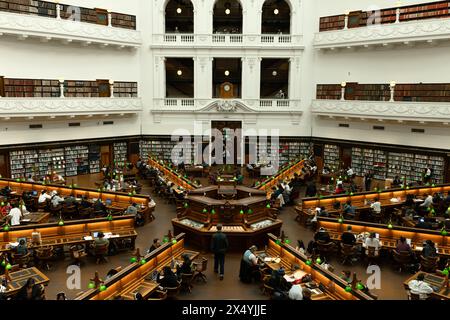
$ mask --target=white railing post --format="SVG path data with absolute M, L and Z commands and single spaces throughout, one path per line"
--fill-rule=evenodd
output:
M 112 27 L 112 13 L 109 9 L 107 12 L 108 12 L 108 26 L 111 27 Z
M 65 97 L 64 94 L 64 79 L 59 79 L 60 91 L 60 98 L 64 98 Z
M 395 81 L 391 81 L 390 86 L 390 102 L 394 102 L 394 98 L 395 90 L 396 83 Z
M 400 8 L 397 8 L 396 11 L 396 19 L 395 23 L 399 23 L 400 21 L 400 10 L 401 12 Z
M 345 100 L 345 96 L 346 82 L 342 82 L 341 85 L 341 99 L 339 100 L 343 101 Z
M 113 80 L 109 80 L 110 90 L 110 98 L 114 98 L 114 82 Z
M 346 12 L 345 15 L 344 26 L 344 30 L 347 30 L 348 28 L 348 22 L 349 12 Z
M 56 19 L 60 20 L 61 18 L 61 7 L 59 3 L 59 0 L 56 0 Z

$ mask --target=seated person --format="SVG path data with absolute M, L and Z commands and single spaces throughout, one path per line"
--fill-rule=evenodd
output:
M 97 199 L 93 206 L 94 212 L 98 214 L 98 213 L 105 214 L 106 214 L 106 208 L 105 204 L 100 200 L 102 199 Z
M 408 287 L 409 287 L 411 293 L 416 294 L 418 294 L 421 300 L 425 300 L 428 299 L 428 295 L 434 292 L 433 288 L 430 285 L 424 281 L 425 277 L 425 273 L 421 273 L 418 275 L 416 280 L 412 280 L 408 283 Z
M 17 204 L 14 204 L 8 215 L 8 216 L 10 220 L 10 224 L 11 226 L 15 226 L 20 225 L 20 221 L 22 217 L 22 213 Z
M 83 194 L 82 199 L 80 203 L 80 208 L 82 208 L 86 209 L 91 207 L 92 206 L 91 203 L 90 203 L 85 195 L 84 196 Z
M 94 241 L 94 248 L 96 247 L 105 245 L 109 245 L 109 240 L 105 238 L 104 233 L 102 232 L 98 232 L 98 234 Z
M 381 204 L 378 198 L 375 198 L 373 203 L 370 206 L 370 208 L 375 212 L 373 213 L 380 214 L 381 212 Z
M 356 209 L 352 204 L 350 200 L 348 200 L 344 205 L 343 209 L 344 217 L 347 218 L 354 218 L 356 213 Z
M 77 206 L 77 202 L 74 196 L 70 195 L 69 196 L 65 198 L 64 203 L 67 206 Z
M 395 249 L 397 253 L 402 253 L 406 252 L 411 253 L 412 251 L 410 246 L 407 242 L 405 237 L 401 236 L 397 243 L 396 249 Z
M 155 250 L 161 246 L 160 240 L 158 238 L 154 238 L 156 239 L 153 239 L 153 242 L 151 246 L 148 251 L 148 253 L 149 253 Z
M 323 217 L 328 217 L 330 216 L 328 212 L 327 212 L 325 207 L 321 206 L 323 207 L 320 207 L 320 211 L 318 211 L 317 215 Z
M 130 215 L 136 216 L 138 212 L 137 208 L 137 204 L 135 203 L 133 203 L 129 206 L 128 207 L 125 213 L 125 214 Z
M 375 256 L 378 256 L 379 254 L 379 250 L 381 246 L 379 239 L 377 238 L 375 233 L 371 233 L 369 237 L 367 237 L 364 243 L 364 247 L 366 248 L 366 254 L 370 253 L 369 252 L 369 247 L 375 249 Z
M 52 198 L 50 194 L 49 194 L 44 190 L 42 190 L 40 195 L 38 199 L 38 202 L 39 204 L 44 203 L 47 201 L 48 201 Z
M 257 280 L 259 276 L 258 259 L 255 253 L 258 249 L 257 246 L 253 245 L 243 253 L 239 274 L 240 281 L 247 283 L 251 283 L 253 279 Z
M 43 293 L 42 288 L 41 286 L 36 284 L 34 278 L 28 278 L 24 286 L 20 289 L 15 297 L 16 300 L 29 300 L 27 301 L 36 300 L 43 300 Z
M 19 244 L 16 249 L 17 254 L 22 255 L 26 255 L 28 252 L 27 244 L 25 240 L 24 239 L 20 239 Z
M 288 293 L 289 300 L 303 300 L 303 289 L 300 283 L 295 282 L 292 286 Z
M 64 198 L 60 197 L 58 193 L 55 191 L 53 191 L 52 194 L 51 202 L 53 207 L 55 208 L 59 206 L 64 200 Z
M 161 287 L 166 288 L 174 288 L 178 286 L 179 284 L 177 276 L 171 269 L 170 266 L 164 266 L 162 272 L 163 270 L 163 277 L 161 278 L 160 274 L 158 274 L 157 281 L 160 285 Z
M 433 198 L 431 194 L 427 194 L 425 199 L 423 203 L 418 206 L 421 208 L 425 208 L 425 209 L 430 207 L 433 203 Z
M 276 293 L 281 294 L 281 296 L 287 297 L 288 295 L 289 285 L 285 279 L 284 280 L 285 270 L 282 268 L 273 271 L 271 276 L 267 282 L 267 285 L 274 289 L 274 294 Z
M 423 246 L 422 255 L 425 258 L 433 258 L 437 256 L 437 251 L 434 242 L 430 240 L 426 240 Z
M 350 225 L 347 226 L 347 231 L 342 234 L 341 239 L 341 243 L 347 245 L 354 245 L 356 242 L 356 238 L 354 234 L 352 232 L 352 226 Z
M 184 274 L 192 274 L 193 270 L 193 264 L 191 260 L 190 259 L 189 255 L 185 253 L 185 254 L 182 255 L 183 262 L 181 266 L 177 266 L 177 274 L 180 279 L 181 277 L 181 275 Z
M 331 242 L 331 239 L 329 234 L 324 228 L 320 228 L 316 233 L 314 237 L 314 240 L 317 241 L 325 242 L 326 243 Z

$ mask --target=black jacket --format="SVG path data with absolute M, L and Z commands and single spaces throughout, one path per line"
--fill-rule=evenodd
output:
M 341 237 L 341 240 L 343 244 L 350 245 L 354 245 L 356 241 L 356 239 L 355 235 L 349 232 L 344 232 Z
M 314 239 L 315 241 L 319 241 L 326 242 L 326 243 L 331 241 L 331 240 L 330 236 L 328 232 L 327 232 L 320 231 L 315 234 Z
M 161 280 L 159 274 L 158 277 L 157 282 L 164 288 L 174 288 L 178 286 L 178 279 L 176 275 L 177 274 L 170 274 L 172 275 L 164 276 Z
M 211 246 L 211 251 L 216 254 L 225 254 L 227 250 L 229 245 L 228 242 L 227 237 L 224 233 L 220 232 L 216 232 L 212 237 Z

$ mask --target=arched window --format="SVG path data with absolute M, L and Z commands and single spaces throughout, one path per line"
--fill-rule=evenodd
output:
M 263 5 L 262 12 L 262 26 L 261 30 L 262 34 L 290 34 L 291 16 L 291 12 L 289 4 L 284 0 L 266 0 Z
M 213 33 L 234 34 L 242 34 L 243 23 L 242 6 L 238 0 L 219 0 L 214 4 L 213 19 Z
M 189 0 L 169 0 L 166 7 L 165 14 L 165 33 L 194 33 L 194 8 L 192 2 Z

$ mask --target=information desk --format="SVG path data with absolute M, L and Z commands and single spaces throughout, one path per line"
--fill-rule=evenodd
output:
M 284 179 L 289 179 L 293 178 L 295 173 L 297 173 L 298 174 L 300 178 L 304 178 L 303 168 L 305 167 L 305 160 L 302 160 L 294 164 L 281 169 L 276 175 L 266 180 L 260 185 L 258 189 L 263 190 L 267 192 L 270 192 L 272 187 L 277 185 L 281 183 Z
M 434 292 L 430 294 L 431 297 L 443 300 L 450 300 L 450 294 L 449 281 L 448 276 L 444 277 L 445 276 L 439 276 L 435 274 L 425 273 L 425 277 L 424 282 L 428 283 L 432 287 Z M 409 291 L 408 283 L 413 280 L 417 279 L 418 275 L 425 272 L 419 272 L 414 275 L 410 277 L 404 282 L 404 286 L 405 290 Z
M 35 267 L 24 269 L 9 273 L 10 280 L 8 280 L 7 285 L 7 289 L 5 293 L 8 297 L 9 296 L 17 294 L 20 289 L 24 286 L 29 278 L 34 279 L 36 285 L 47 285 L 49 282 L 49 278 L 39 270 Z M 2 284 L 4 280 L 4 276 L 0 276 L 0 281 Z
M 98 288 L 88 290 L 78 296 L 75 300 L 109 300 L 119 295 L 126 299 L 134 300 L 134 294 L 140 292 L 145 300 L 159 286 L 151 276 L 154 271 L 160 271 L 164 266 L 171 265 L 173 261 L 181 260 L 182 253 L 187 253 L 193 261 L 200 253 L 184 249 L 184 234 L 180 234 L 175 238 L 177 243 L 169 242 L 164 244 L 154 251 L 144 256 L 145 262 L 143 265 L 140 261 L 130 264 L 102 284 L 107 288 L 102 291 Z
M 353 234 L 370 233 L 374 233 L 378 234 L 383 248 L 391 250 L 396 248 L 397 242 L 402 236 L 407 239 L 411 239 L 411 246 L 413 250 L 422 251 L 424 241 L 429 240 L 433 241 L 436 245 L 438 254 L 444 256 L 450 256 L 450 244 L 448 241 L 448 236 L 441 235 L 440 231 L 394 226 L 390 229 L 387 225 L 365 222 L 344 220 L 344 223 L 339 223 L 337 219 L 324 217 L 318 217 L 318 227 L 323 227 L 328 231 L 332 240 L 339 241 L 343 232 L 347 231 L 347 226 L 351 225 Z
M 325 269 L 311 260 L 311 265 L 306 264 L 308 257 L 297 250 L 288 244 L 277 244 L 278 238 L 271 234 L 269 234 L 268 246 L 265 255 L 268 257 L 279 258 L 280 262 L 273 264 L 268 262 L 268 266 L 273 269 L 284 268 L 287 275 L 294 273 L 293 266 L 298 265 L 303 272 L 311 275 L 312 280 L 321 286 L 320 292 L 315 298 L 313 293 L 312 299 L 321 300 L 327 299 L 340 300 L 374 300 L 371 297 L 354 287 L 349 293 L 344 289 L 349 285 L 337 275 Z
M 127 195 L 126 193 L 114 192 L 100 192 L 94 189 L 82 188 L 71 188 L 66 186 L 54 185 L 44 185 L 39 183 L 19 182 L 8 179 L 0 179 L 0 190 L 8 186 L 9 186 L 13 192 L 12 196 L 21 196 L 23 192 L 36 191 L 38 195 L 34 196 L 37 205 L 38 198 L 42 190 L 47 190 L 48 192 L 57 191 L 63 198 L 71 195 L 80 200 L 84 195 L 91 203 L 100 198 L 106 205 L 107 209 L 114 211 L 124 212 L 133 202 L 140 206 L 140 211 L 147 222 L 151 221 L 152 212 L 154 211 L 154 207 L 149 207 L 150 197 L 145 195 Z
M 382 205 L 386 205 L 397 204 L 391 202 L 391 199 L 396 198 L 400 198 L 400 204 L 406 200 L 406 195 L 411 194 L 420 197 L 424 197 L 425 194 L 431 194 L 438 193 L 447 194 L 450 190 L 450 184 L 438 185 L 434 187 L 413 187 L 409 189 L 394 189 L 377 192 L 370 192 L 356 193 L 353 195 L 338 195 L 328 196 L 321 198 L 302 198 L 301 210 L 305 211 L 309 209 L 313 210 L 317 207 L 325 207 L 328 211 L 332 211 L 335 202 L 339 202 L 341 207 L 348 201 L 350 200 L 353 206 L 357 207 L 362 207 L 367 206 L 366 202 L 372 201 L 373 202 L 375 198 L 378 198 Z
M 74 221 L 66 221 L 62 227 L 57 223 L 40 224 L 32 226 L 20 226 L 10 227 L 10 231 L 4 231 L 0 232 L 0 252 L 11 251 L 20 238 L 26 238 L 28 249 L 34 249 L 49 246 L 58 247 L 69 246 L 77 244 L 81 244 L 85 245 L 93 242 L 95 240 L 92 237 L 94 232 L 112 233 L 111 240 L 130 239 L 130 249 L 134 249 L 135 241 L 137 234 L 134 228 L 134 216 L 125 216 L 115 217 L 111 222 L 106 218 L 90 219 Z M 40 233 L 41 243 L 32 243 L 34 231 Z

